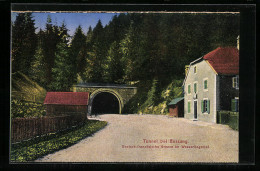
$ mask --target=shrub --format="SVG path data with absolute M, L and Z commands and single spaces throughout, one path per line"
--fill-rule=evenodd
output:
M 124 106 L 123 113 L 134 113 L 155 114 L 167 114 L 168 112 L 168 108 L 167 104 L 173 99 L 182 96 L 182 79 L 173 79 L 167 78 L 167 80 L 166 81 L 160 80 L 161 81 L 154 79 L 155 80 L 143 81 L 141 82 L 136 85 L 134 85 L 138 87 L 137 94 L 127 102 L 128 103 Z
M 238 112 L 224 111 L 219 111 L 217 114 L 217 123 L 229 125 L 229 127 L 235 130 L 238 130 L 238 124 L 239 114 Z
M 18 118 L 35 117 L 40 117 L 45 115 L 46 114 L 45 107 L 43 104 L 34 102 L 28 102 L 16 99 L 12 99 L 11 104 L 11 117 L 14 118 Z

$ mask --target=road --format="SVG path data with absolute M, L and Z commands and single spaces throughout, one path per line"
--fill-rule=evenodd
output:
M 97 116 L 97 119 L 107 121 L 108 125 L 103 129 L 99 131 L 92 136 L 84 139 L 78 143 L 70 147 L 48 155 L 40 159 L 36 160 L 36 162 L 233 162 L 238 163 L 238 132 L 231 129 L 225 125 L 189 120 L 182 118 L 168 118 L 167 116 L 157 115 L 123 115 L 109 114 Z

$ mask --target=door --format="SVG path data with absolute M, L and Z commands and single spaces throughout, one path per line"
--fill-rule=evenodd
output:
M 197 119 L 197 101 L 194 101 L 194 119 Z

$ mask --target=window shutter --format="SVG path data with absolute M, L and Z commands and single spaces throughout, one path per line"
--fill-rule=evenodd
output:
M 204 107 L 203 102 L 203 100 L 201 100 L 201 111 L 203 114 L 204 110 L 202 109 L 204 109 L 203 105 Z
M 188 102 L 188 113 L 190 113 L 190 102 Z
M 234 111 L 232 112 L 236 111 L 236 99 L 231 99 L 231 111 Z
M 210 100 L 207 100 L 207 112 L 210 113 Z
M 236 77 L 236 81 L 237 83 L 236 88 L 239 88 L 239 76 Z
M 232 87 L 235 88 L 235 77 L 232 77 Z

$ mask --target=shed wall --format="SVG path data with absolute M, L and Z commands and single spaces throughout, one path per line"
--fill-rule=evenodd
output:
M 87 105 L 61 105 L 47 104 L 46 107 L 46 115 L 49 116 L 65 114 L 87 114 Z

